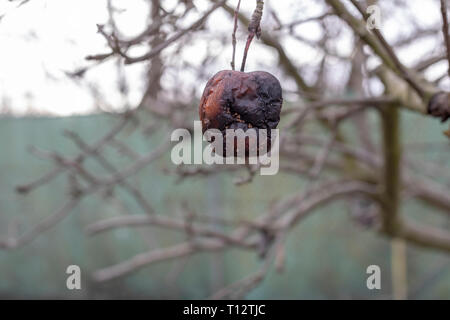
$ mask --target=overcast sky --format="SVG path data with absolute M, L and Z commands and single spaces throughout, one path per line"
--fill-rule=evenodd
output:
M 9 105 L 16 113 L 23 113 L 30 109 L 52 114 L 63 115 L 86 113 L 93 110 L 94 100 L 87 86 L 88 82 L 98 84 L 107 97 L 110 105 L 121 105 L 123 101 L 117 89 L 116 76 L 116 67 L 114 62 L 106 63 L 89 72 L 87 82 L 77 84 L 65 74 L 88 64 L 84 59 L 87 55 L 107 52 L 104 39 L 98 34 L 96 24 L 107 23 L 106 0 L 32 0 L 17 8 L 19 1 L 0 0 L 0 94 L 0 106 Z M 114 5 L 124 9 L 118 22 L 121 30 L 128 35 L 135 35 L 144 29 L 149 8 L 144 0 L 115 0 Z M 288 21 L 318 14 L 323 9 L 314 1 L 273 0 L 265 2 L 273 7 L 284 21 Z M 409 0 L 410 10 L 415 16 L 415 22 L 422 26 L 431 25 L 440 19 L 439 8 L 435 0 Z M 134 64 L 125 68 L 130 87 L 129 104 L 138 104 L 143 85 L 142 76 L 146 64 Z M 383 32 L 389 41 L 407 32 L 411 27 L 404 13 L 390 13 L 390 19 L 383 20 Z M 318 57 L 312 48 L 287 41 L 287 52 L 301 52 L 296 61 L 300 63 L 313 60 Z M 409 63 L 419 56 L 427 46 L 436 46 L 439 35 L 434 39 L 426 41 L 400 53 L 405 62 Z M 269 64 L 276 61 L 270 51 L 260 51 L 256 57 L 249 58 L 248 69 L 255 69 L 263 61 Z M 222 30 L 232 29 L 228 16 L 220 10 L 213 15 L 214 23 L 210 26 Z M 201 55 L 196 53 L 203 47 L 197 41 L 185 53 L 193 63 L 201 63 Z M 231 52 L 225 51 L 219 53 L 219 66 L 209 66 L 210 71 L 228 68 Z M 318 31 L 314 24 L 301 25 L 302 36 L 313 38 Z M 338 43 L 338 49 L 346 55 L 351 48 L 350 38 L 342 37 Z M 244 0 L 242 4 L 242 12 L 249 12 L 253 9 L 254 1 Z M 442 64 L 430 71 L 439 74 L 446 65 Z M 199 2 L 201 10 L 208 9 L 209 1 Z M 271 23 L 265 15 L 265 28 Z M 244 35 L 240 34 L 240 41 L 244 42 Z M 168 5 L 175 1 L 165 0 Z M 233 6 L 236 1 L 229 1 Z

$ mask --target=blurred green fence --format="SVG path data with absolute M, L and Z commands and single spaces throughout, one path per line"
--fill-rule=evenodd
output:
M 255 271 L 259 264 L 258 256 L 236 250 L 212 254 L 201 254 L 185 260 L 163 263 L 145 268 L 127 277 L 101 284 L 92 282 L 90 275 L 94 270 L 117 263 L 150 248 L 167 246 L 182 238 L 176 233 L 159 231 L 153 228 L 120 229 L 94 237 L 88 237 L 84 230 L 86 224 L 108 217 L 142 212 L 130 197 L 116 188 L 112 196 L 106 192 L 96 194 L 84 200 L 69 217 L 25 247 L 10 251 L 0 251 L 0 298 L 202 298 L 207 297 L 221 286 Z M 327 299 L 354 298 L 374 299 L 391 297 L 390 241 L 364 229 L 350 220 L 345 200 L 318 210 L 295 228 L 289 235 L 286 267 L 283 273 L 272 271 L 262 284 L 250 294 L 249 298 Z M 89 142 L 99 138 L 118 120 L 106 114 L 82 117 L 54 118 L 0 118 L 0 238 L 15 228 L 23 232 L 62 205 L 67 194 L 67 177 L 63 175 L 51 183 L 25 196 L 14 192 L 17 185 L 34 180 L 52 168 L 51 162 L 36 158 L 27 151 L 28 146 L 57 151 L 66 155 L 75 155 L 78 149 L 62 134 L 65 129 L 73 130 Z M 174 169 L 167 156 L 143 170 L 129 181 L 139 186 L 160 215 L 178 215 L 186 206 L 200 214 L 218 214 L 228 217 L 252 217 L 265 210 L 281 196 L 301 190 L 304 182 L 291 175 L 257 176 L 251 184 L 239 187 L 234 185 L 232 176 L 225 174 L 210 178 L 197 177 L 178 183 L 174 177 L 166 174 L 164 169 Z M 450 298 L 450 273 L 447 269 L 449 257 L 443 254 L 411 247 L 408 250 L 408 278 L 411 298 Z M 442 140 L 436 123 L 408 114 L 404 125 L 405 139 L 410 142 Z M 118 137 L 137 152 L 145 152 L 154 148 L 162 137 L 150 138 L 141 131 L 126 130 Z M 82 271 L 83 289 L 79 291 L 66 290 L 66 267 L 72 264 L 80 265 Z M 366 267 L 372 264 L 380 265 L 382 272 L 382 290 L 369 291 L 366 287 Z M 421 214 L 428 209 L 416 202 L 402 207 L 410 214 Z M 128 160 L 113 150 L 108 150 L 109 157 L 115 164 L 124 165 Z M 93 161 L 87 161 L 87 168 L 101 172 Z M 430 213 L 430 219 L 439 219 Z M 432 158 L 440 154 L 430 154 Z

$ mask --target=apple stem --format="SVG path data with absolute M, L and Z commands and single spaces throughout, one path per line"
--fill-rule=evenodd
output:
M 251 43 L 255 35 L 259 39 L 261 35 L 261 29 L 260 24 L 263 12 L 264 2 L 263 0 L 256 0 L 256 7 L 252 15 L 252 17 L 248 27 L 249 34 L 247 40 L 247 42 L 245 48 L 242 62 L 241 67 L 241 72 L 244 72 L 248 51 Z
M 234 27 L 232 35 L 232 48 L 233 46 L 232 57 L 231 66 L 232 70 L 235 70 L 235 63 L 236 45 L 236 33 L 238 25 L 238 16 L 241 0 L 239 0 L 236 8 L 234 14 Z

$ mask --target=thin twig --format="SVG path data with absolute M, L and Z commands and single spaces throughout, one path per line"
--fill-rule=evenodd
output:
M 48 183 L 55 178 L 60 174 L 68 170 L 70 167 L 59 166 L 55 166 L 55 168 L 50 171 L 36 180 L 27 184 L 23 184 L 16 187 L 16 191 L 23 194 L 26 194 L 32 191 L 38 187 Z M 103 147 L 119 133 L 123 129 L 130 119 L 131 114 L 125 114 L 117 124 L 104 136 L 94 143 L 92 145 L 90 148 L 93 152 L 97 152 Z M 71 160 L 74 162 L 80 162 L 84 160 L 87 155 L 85 153 L 81 152 Z
M 249 33 L 246 44 L 240 71 L 244 73 L 245 67 L 245 65 L 249 48 L 252 41 L 255 35 L 256 35 L 259 40 L 259 38 L 261 34 L 260 22 L 262 17 L 263 11 L 264 1 L 262 0 L 256 0 L 257 3 L 250 22 L 248 28 Z
M 232 57 L 231 66 L 232 70 L 235 70 L 235 62 L 236 44 L 236 33 L 238 25 L 238 15 L 240 7 L 241 0 L 239 0 L 236 8 L 234 14 L 234 27 L 232 35 L 232 47 L 233 45 Z
M 402 77 L 418 94 L 423 99 L 425 95 L 424 92 L 418 83 L 413 78 L 408 70 L 400 61 L 392 48 L 381 33 L 376 27 L 373 32 L 378 39 L 392 61 L 394 65 L 397 69 L 399 73 Z M 363 7 L 359 2 L 355 0 L 351 0 L 352 4 L 357 8 L 366 21 L 369 19 L 369 15 L 366 12 Z
M 327 159 L 330 152 L 333 146 L 333 145 L 336 141 L 337 135 L 337 131 L 334 127 L 331 138 L 329 140 L 323 148 L 317 155 L 314 164 L 309 173 L 309 175 L 313 178 L 317 178 L 321 172 Z
M 62 220 L 68 216 L 72 211 L 79 203 L 82 197 L 89 194 L 97 188 L 95 186 L 88 189 L 84 192 L 80 193 L 76 196 L 70 198 L 57 210 L 52 214 L 44 218 L 44 219 L 22 234 L 17 236 L 17 235 L 9 236 L 5 239 L 0 241 L 0 249 L 15 249 L 23 246 L 31 242 L 41 234 L 48 230 Z
M 450 78 L 450 46 L 449 27 L 447 13 L 447 5 L 446 0 L 441 0 L 441 11 L 443 23 L 442 25 L 442 29 L 445 43 L 447 51 L 447 58 L 449 66 L 448 69 L 448 74 Z
M 86 143 L 83 140 L 79 135 L 72 131 L 66 130 L 65 135 L 69 138 L 87 155 L 91 156 L 103 167 L 108 171 L 113 174 L 118 174 L 118 171 L 104 155 L 97 150 L 93 149 Z M 124 180 L 121 180 L 118 184 L 130 193 L 129 194 L 135 198 L 137 202 L 143 209 L 148 215 L 154 212 L 154 210 L 143 194 L 141 193 L 139 189 L 135 187 L 131 184 Z
M 126 57 L 125 64 L 131 64 L 151 59 L 173 43 L 192 31 L 196 30 L 204 24 L 209 16 L 218 8 L 222 6 L 226 1 L 220 1 L 211 7 L 208 11 L 203 14 L 204 15 L 192 24 L 192 25 L 185 29 L 181 30 L 177 33 L 168 39 L 164 42 L 154 48 L 149 52 L 141 56 L 135 57 Z

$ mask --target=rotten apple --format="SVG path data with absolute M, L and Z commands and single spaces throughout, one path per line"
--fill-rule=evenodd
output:
M 199 113 L 203 132 L 209 129 L 217 129 L 222 132 L 224 140 L 226 139 L 226 129 L 242 129 L 244 132 L 252 128 L 256 130 L 258 139 L 260 138 L 257 130 L 266 129 L 267 133 L 267 151 L 270 150 L 271 143 L 270 138 L 271 134 L 270 130 L 276 128 L 280 120 L 280 115 L 282 104 L 282 91 L 280 83 L 277 78 L 268 72 L 258 71 L 248 73 L 229 70 L 223 70 L 214 75 L 207 83 L 200 102 Z M 248 157 L 248 141 L 246 141 L 246 148 L 245 153 Z

